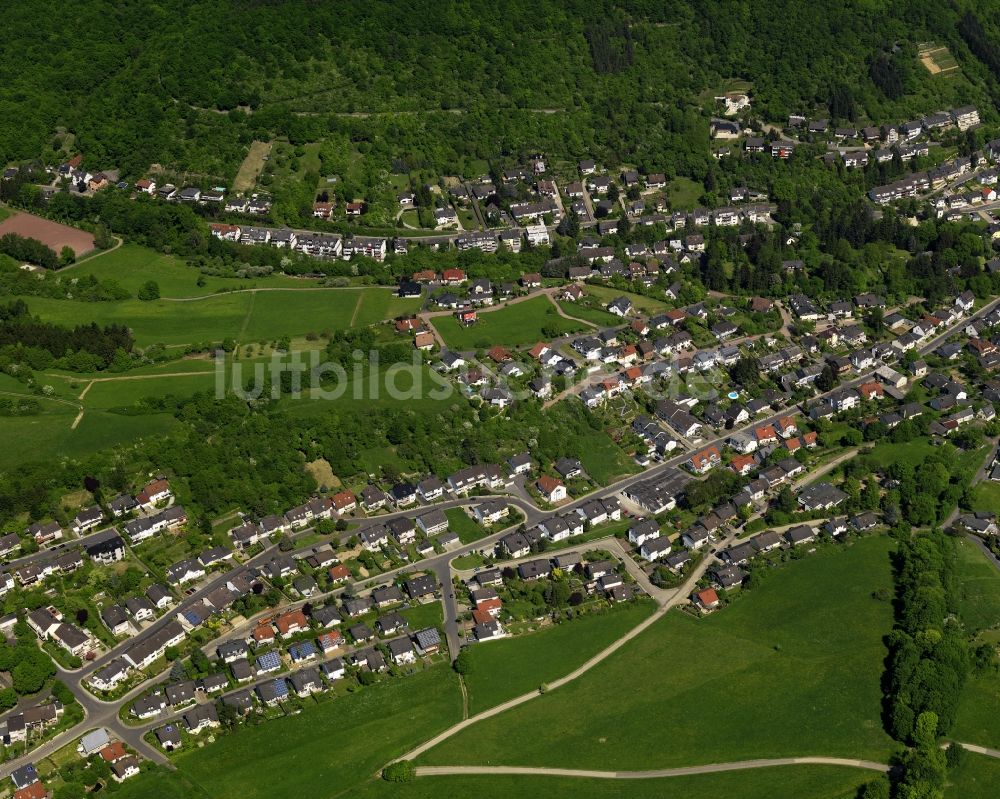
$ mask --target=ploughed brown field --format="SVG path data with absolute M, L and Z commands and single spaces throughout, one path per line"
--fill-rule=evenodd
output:
M 15 213 L 0 223 L 0 236 L 11 233 L 38 240 L 52 249 L 58 254 L 66 246 L 71 247 L 77 257 L 94 249 L 94 236 L 87 232 L 26 213 Z

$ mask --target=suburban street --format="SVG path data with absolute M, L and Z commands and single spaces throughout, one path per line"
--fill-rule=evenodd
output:
M 72 672 L 60 671 L 60 676 L 84 708 L 85 720 L 23 756 L 0 765 L 0 776 L 5 776 L 21 765 L 45 757 L 94 727 L 106 727 L 142 754 L 157 762 L 165 762 L 164 756 L 142 740 L 143 729 L 123 724 L 118 718 L 118 710 L 147 687 L 166 678 L 166 674 L 157 675 L 130 690 L 126 696 L 108 704 L 98 699 L 82 684 L 88 677 L 121 654 L 123 650 L 159 630 L 183 611 L 200 605 L 205 596 L 226 583 L 230 572 L 219 572 L 212 575 L 173 609 L 134 637 L 122 642 L 99 658 Z M 461 645 L 458 622 L 458 608 L 452 585 L 451 560 L 473 552 L 492 551 L 501 537 L 514 528 L 509 526 L 447 552 L 309 598 L 309 603 L 345 593 L 358 594 L 395 581 L 405 574 L 424 571 L 433 573 L 440 585 L 444 610 L 444 626 L 450 657 L 455 658 Z M 524 514 L 524 525 L 530 527 L 555 514 L 574 510 L 593 500 L 613 497 L 634 484 L 654 478 L 672 477 L 680 485 L 687 477 L 679 468 L 690 458 L 690 451 L 685 451 L 546 512 L 528 501 L 522 487 L 515 486 L 514 493 L 454 498 L 432 505 L 442 510 L 473 505 L 490 498 L 501 498 Z M 656 614 L 582 667 L 553 685 L 574 679 L 647 627 L 658 616 L 687 599 L 690 589 L 714 558 L 706 556 L 689 579 L 668 598 L 658 597 L 659 607 Z M 699 448 L 720 445 L 733 434 L 776 422 L 781 417 L 800 414 L 805 409 L 792 407 L 696 443 Z M 984 306 L 978 313 L 947 328 L 919 348 L 921 354 L 927 354 L 955 332 L 1000 304 L 1000 297 Z M 364 519 L 356 532 L 398 517 L 411 516 L 419 509 L 411 508 Z M 259 567 L 278 552 L 277 544 L 272 544 L 233 570 Z M 845 382 L 815 399 L 864 383 L 868 374 Z M 53 549 L 19 559 L 15 563 L 22 564 L 54 556 Z M 534 697 L 531 693 L 486 712 L 493 714 Z M 71 543 L 83 543 L 105 533 L 101 530 Z M 311 528 L 293 534 L 293 539 L 311 533 Z M 283 604 L 282 609 L 300 606 L 306 602 Z M 465 725 L 481 718 L 481 714 L 465 721 Z

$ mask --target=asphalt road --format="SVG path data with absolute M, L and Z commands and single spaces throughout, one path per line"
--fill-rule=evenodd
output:
M 87 712 L 84 721 L 22 757 L 0 765 L 0 777 L 4 777 L 21 765 L 45 757 L 90 729 L 104 725 L 143 754 L 158 762 L 163 762 L 163 756 L 146 745 L 138 731 L 120 723 L 117 717 L 118 708 L 147 685 L 138 686 L 125 697 L 109 704 L 97 699 L 83 685 L 83 680 L 121 654 L 123 650 L 163 627 L 181 611 L 200 605 L 205 596 L 226 582 L 228 573 L 218 573 L 182 601 L 175 609 L 135 636 L 119 644 L 100 658 L 73 672 L 59 672 L 61 677 Z M 361 590 L 393 581 L 402 574 L 415 571 L 432 571 L 442 586 L 446 636 L 451 656 L 456 657 L 460 643 L 458 632 L 458 610 L 451 586 L 450 560 L 492 546 L 513 528 L 509 527 L 461 547 L 354 584 L 351 590 Z M 612 497 L 635 483 L 675 472 L 690 457 L 689 453 L 681 453 L 673 457 L 549 512 L 543 511 L 518 496 L 505 496 L 506 500 L 524 513 L 526 526 L 532 526 L 548 516 L 573 510 L 594 499 Z M 781 416 L 796 416 L 802 408 L 789 408 L 766 418 L 754 420 L 743 427 L 725 431 L 723 435 L 703 440 L 698 446 L 720 445 L 733 434 L 777 421 Z M 984 315 L 1000 303 L 998 298 L 983 307 L 979 312 L 951 326 L 919 348 L 919 354 L 926 354 L 970 322 Z M 278 552 L 277 545 L 272 545 L 237 568 L 261 565 Z M 486 497 L 470 497 L 450 500 L 433 506 L 443 509 L 477 503 Z M 380 524 L 391 518 L 414 514 L 416 507 L 376 517 L 361 526 Z M 816 399 L 848 387 L 855 387 L 871 376 L 867 375 L 841 384 L 833 391 L 818 395 Z M 299 536 L 309 533 L 307 529 L 295 534 Z

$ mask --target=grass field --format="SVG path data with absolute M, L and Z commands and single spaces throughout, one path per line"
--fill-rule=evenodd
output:
M 976 545 L 966 539 L 957 539 L 956 544 L 958 555 L 958 568 L 960 599 L 959 615 L 971 633 L 995 629 L 1000 623 L 1000 572 L 989 562 Z M 995 710 L 1000 704 L 1000 678 L 995 673 L 970 676 L 963 691 L 955 724 L 949 735 L 957 740 L 996 748 L 1000 746 L 1000 721 Z M 995 634 L 990 632 L 983 637 L 996 642 Z
M 986 756 L 967 752 L 963 762 L 959 767 L 948 774 L 948 786 L 945 793 L 946 799 L 995 799 L 1000 785 L 1000 760 Z
M 562 301 L 558 303 L 562 309 L 567 315 L 588 321 L 603 327 L 618 327 L 621 323 L 621 319 L 610 313 L 600 308 L 594 307 L 590 307 L 583 302 L 576 302 Z
M 459 538 L 462 543 L 470 543 L 484 536 L 485 532 L 483 528 L 479 525 L 461 508 L 451 508 L 445 511 L 449 526 L 449 530 L 455 533 Z
M 297 288 L 320 286 L 320 280 L 299 278 L 279 274 L 253 278 L 232 278 L 201 275 L 200 271 L 177 257 L 163 254 L 142 246 L 126 243 L 120 247 L 59 271 L 60 276 L 69 278 L 90 274 L 102 280 L 114 280 L 134 295 L 144 283 L 150 280 L 157 281 L 162 297 L 173 298 L 202 297 L 226 290 L 271 287 L 276 288 Z M 197 286 L 198 277 L 204 277 L 205 285 Z
M 394 679 L 324 703 L 295 715 L 240 729 L 237 733 L 223 736 L 209 746 L 181 754 L 175 761 L 181 776 L 191 780 L 213 799 L 250 799 L 282 797 L 330 797 L 349 794 L 370 778 L 381 766 L 411 746 L 461 718 L 461 699 L 456 674 L 443 664 L 406 678 Z
M 873 448 L 870 455 L 878 465 L 884 467 L 894 462 L 902 462 L 915 466 L 923 462 L 926 457 L 936 451 L 924 437 L 903 443 L 880 443 Z
M 686 177 L 677 177 L 667 185 L 667 194 L 672 209 L 689 210 L 694 209 L 698 204 L 698 199 L 704 192 L 704 186 Z
M 957 539 L 958 564 L 960 595 L 960 614 L 965 625 L 972 632 L 994 627 L 1000 624 L 1000 572 L 987 559 L 981 551 L 973 542 L 963 539 Z
M 102 324 L 121 323 L 131 328 L 140 347 L 155 343 L 179 345 L 219 342 L 228 337 L 243 342 L 275 340 L 287 335 L 291 337 L 336 330 L 367 324 L 417 308 L 417 303 L 411 300 L 409 305 L 392 296 L 387 289 L 371 287 L 362 289 L 332 289 L 316 291 L 283 290 L 219 294 L 183 302 L 164 299 L 148 302 L 134 300 L 112 303 L 83 303 L 71 300 L 30 297 L 25 298 L 31 312 L 49 321 L 70 325 L 93 321 Z
M 436 317 L 432 321 L 448 346 L 454 350 L 465 351 L 488 347 L 497 344 L 512 346 L 529 345 L 555 336 L 543 334 L 543 328 L 550 329 L 560 335 L 581 331 L 586 326 L 560 317 L 546 297 L 537 297 L 498 310 L 479 314 L 478 321 L 470 327 L 462 327 L 453 316 Z
M 470 649 L 470 668 L 465 677 L 469 698 L 469 713 L 474 714 L 530 691 L 571 671 L 651 614 L 654 603 L 647 601 L 638 604 L 621 607 L 604 614 L 587 616 L 543 629 L 537 632 L 475 646 Z
M 972 510 L 983 510 L 996 511 L 1000 506 L 1000 483 L 984 480 L 976 485 L 973 489 L 972 494 Z
M 993 748 L 1000 748 L 1000 721 L 997 717 L 996 709 L 1000 704 L 1000 678 L 995 674 L 971 675 L 963 690 L 955 723 L 948 735 L 951 739 Z
M 22 417 L 0 417 L 0 440 L 5 444 L 0 450 L 0 469 L 15 468 L 23 463 L 66 457 L 72 458 L 83 457 L 108 448 L 167 433 L 177 422 L 168 413 L 145 416 L 123 416 L 100 411 L 87 411 L 76 429 L 70 427 L 77 413 L 75 409 L 42 400 L 45 411 L 38 416 Z
M 138 777 L 129 779 L 116 788 L 113 795 L 119 799 L 211 799 L 211 795 L 206 793 L 204 789 L 180 773 L 162 768 L 158 768 L 141 773 Z
M 661 313 L 669 307 L 666 303 L 658 300 L 641 295 L 628 292 L 623 292 L 609 286 L 598 286 L 586 285 L 585 290 L 598 301 L 604 305 L 621 296 L 628 298 L 636 309 L 647 315 Z M 621 325 L 621 319 L 617 323 Z
M 548 799 L 717 799 L 728 797 L 735 799 L 774 799 L 778 797 L 800 799 L 854 799 L 858 786 L 872 778 L 871 772 L 835 767 L 795 766 L 653 780 L 632 780 L 626 781 L 521 776 L 421 777 L 410 783 L 392 785 L 372 783 L 352 795 L 357 799 L 373 799 L 391 796 L 395 799 L 441 799 L 445 797 L 475 797 L 479 799 L 525 799 L 542 796 Z
M 579 447 L 581 463 L 586 471 L 594 480 L 603 485 L 607 485 L 616 478 L 639 471 L 640 467 L 630 458 L 604 432 L 595 432 L 583 437 L 583 445 Z
M 416 632 L 429 627 L 438 627 L 443 624 L 443 609 L 440 602 L 435 601 L 422 604 L 417 604 L 400 611 L 401 615 L 405 618 L 412 632 Z
M 255 186 L 258 177 L 263 168 L 265 160 L 271 149 L 271 142 L 253 141 L 250 146 L 248 153 L 244 159 L 234 179 L 232 190 L 237 193 L 247 192 Z
M 212 389 L 215 383 L 215 373 L 196 371 L 180 376 L 152 376 L 135 379 L 98 381 L 93 384 L 86 394 L 84 402 L 87 410 L 130 406 L 147 397 L 157 397 L 169 395 L 188 396 L 200 391 Z
M 892 586 L 889 558 L 892 542 L 873 536 L 845 548 L 828 548 L 782 568 L 755 591 L 710 617 L 699 620 L 675 610 L 575 682 L 461 732 L 425 754 L 422 761 L 435 764 L 507 764 L 604 769 L 646 769 L 763 757 L 819 755 L 887 759 L 895 745 L 882 729 L 880 681 L 886 652 L 882 638 L 892 627 L 892 607 L 872 597 L 874 589 Z
M 297 415 L 307 416 L 326 413 L 334 402 L 339 410 L 349 407 L 365 409 L 375 406 L 401 408 L 415 412 L 442 413 L 456 403 L 464 403 L 468 401 L 455 390 L 453 385 L 424 365 L 413 367 L 407 364 L 401 368 L 382 369 L 382 377 L 377 380 L 377 392 L 372 392 L 368 379 L 357 381 L 348 379 L 341 394 L 334 397 L 319 395 L 304 395 L 302 399 L 282 399 L 289 411 Z M 392 462 L 380 457 L 375 452 L 375 459 L 380 462 Z M 332 382 L 324 390 L 335 391 Z

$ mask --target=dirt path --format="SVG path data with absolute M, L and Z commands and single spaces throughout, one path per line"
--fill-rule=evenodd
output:
M 658 601 L 658 606 L 655 612 L 567 675 L 548 683 L 547 694 L 575 680 L 608 658 L 655 623 L 671 608 L 688 601 L 688 596 L 711 564 L 716 562 L 715 551 L 722 551 L 735 540 L 735 535 L 730 535 L 718 548 L 704 557 L 682 585 L 677 588 L 666 598 Z M 412 760 L 468 727 L 530 701 L 542 695 L 539 691 L 535 690 L 517 697 L 466 719 L 445 730 L 399 758 L 399 760 Z
M 235 339 L 236 345 L 234 351 L 238 348 L 240 342 L 243 338 L 248 328 L 255 304 L 256 293 L 252 293 L 250 303 L 240 329 Z
M 188 297 L 161 297 L 161 301 L 174 302 L 190 302 L 216 298 L 227 295 L 248 293 L 253 295 L 260 292 L 296 292 L 319 291 L 323 292 L 344 291 L 359 291 L 382 288 L 392 291 L 394 287 L 368 286 L 346 286 L 342 287 L 322 286 L 305 286 L 303 287 L 264 287 L 241 289 L 236 289 L 208 294 Z
M 1000 759 L 1000 751 L 975 744 L 955 742 L 965 750 L 969 751 L 990 757 Z
M 71 424 L 70 430 L 76 429 L 84 414 L 84 408 L 79 404 L 70 400 L 56 397 L 39 397 L 35 395 L 6 391 L 0 391 L 0 395 L 10 396 L 28 399 L 44 399 L 72 407 L 78 409 L 78 413 Z
M 535 767 L 503 766 L 421 766 L 416 768 L 416 776 L 481 775 L 514 775 L 572 777 L 594 779 L 628 780 L 665 778 L 794 765 L 823 765 L 840 766 L 886 773 L 889 767 L 885 764 L 872 761 L 818 756 L 803 756 L 790 758 L 760 759 L 665 769 L 640 771 L 607 771 Z
M 115 237 L 115 244 L 108 249 L 99 251 L 92 255 L 89 255 L 84 258 L 57 270 L 55 274 L 61 274 L 67 271 L 87 266 L 94 260 L 115 251 L 123 245 L 124 241 L 121 237 Z
M 463 720 L 469 718 L 469 698 L 466 684 L 463 676 L 459 674 L 459 681 L 463 705 L 463 712 L 462 716 Z
M 358 297 L 349 325 L 350 328 L 353 328 L 364 298 L 364 294 L 358 295 Z
M 536 299 L 542 296 L 546 297 L 559 316 L 573 322 L 585 325 L 593 329 L 600 328 L 595 323 L 567 315 L 551 295 L 562 287 L 553 287 L 529 293 L 494 305 L 476 309 L 478 315 L 496 312 L 520 303 Z M 433 323 L 434 318 L 451 316 L 455 311 L 448 309 L 432 311 L 424 311 L 418 314 L 419 318 L 426 323 L 438 343 L 443 349 L 448 349 Z
M 559 304 L 553 294 L 565 287 L 559 287 L 555 288 L 542 290 L 547 297 L 556 311 L 557 315 L 568 320 L 582 324 L 592 329 L 600 329 L 599 325 L 591 321 L 569 315 Z

